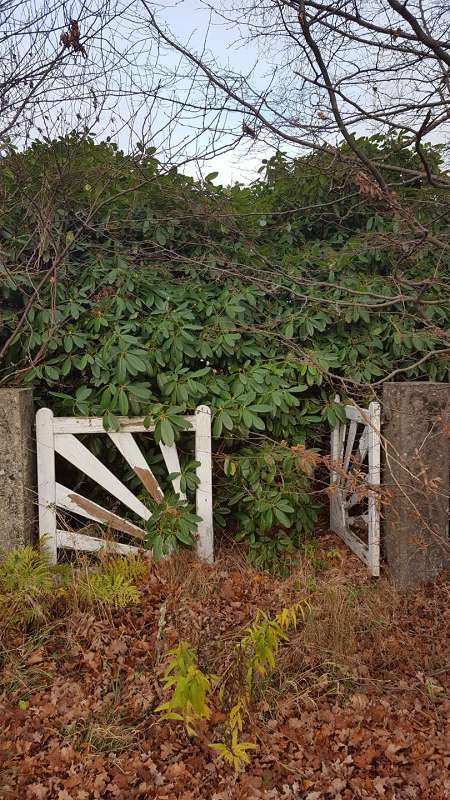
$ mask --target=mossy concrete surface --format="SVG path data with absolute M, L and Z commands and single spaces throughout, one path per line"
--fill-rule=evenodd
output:
M 449 516 L 449 466 L 450 384 L 426 382 L 385 383 L 383 390 L 383 485 L 384 489 L 383 516 L 384 549 L 390 573 L 400 586 L 413 586 L 432 581 L 450 565 Z
M 32 389 L 7 388 L 0 390 L 0 555 L 16 547 L 32 543 L 34 535 L 37 503 L 35 465 L 34 413 Z

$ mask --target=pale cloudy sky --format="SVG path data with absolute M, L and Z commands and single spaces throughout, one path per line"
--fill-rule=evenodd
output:
M 199 53 L 204 53 L 206 58 L 212 56 L 224 70 L 240 71 L 243 75 L 253 71 L 253 82 L 258 82 L 258 73 L 262 68 L 267 69 L 268 63 L 265 59 L 260 61 L 257 49 L 247 44 L 243 45 L 241 39 L 246 32 L 245 26 L 239 31 L 218 16 L 220 0 L 211 5 L 201 0 L 180 0 L 176 2 L 164 0 L 152 7 L 161 26 L 166 28 L 182 44 Z M 237 148 L 216 156 L 203 163 L 190 163 L 181 168 L 188 174 L 197 177 L 200 170 L 203 175 L 216 171 L 220 174 L 214 182 L 226 184 L 236 182 L 247 183 L 255 179 L 263 158 L 269 157 L 274 152 L 265 145 L 246 139 Z M 166 53 L 164 57 L 168 66 L 177 64 L 178 55 Z M 240 114 L 236 119 L 236 137 L 240 135 L 242 118 Z

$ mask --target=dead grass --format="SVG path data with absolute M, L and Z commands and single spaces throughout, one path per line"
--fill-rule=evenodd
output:
M 307 683 L 311 684 L 311 693 L 335 691 L 337 681 L 343 684 L 392 679 L 399 665 L 408 661 L 411 670 L 436 670 L 442 668 L 442 647 L 443 631 L 450 633 L 449 611 L 443 613 L 443 608 L 450 609 L 450 584 L 445 581 L 417 592 L 401 592 L 385 577 L 370 579 L 362 565 L 330 537 L 324 537 L 322 544 L 311 553 L 307 552 L 287 579 L 279 580 L 256 572 L 245 564 L 242 551 L 238 547 L 224 553 L 211 568 L 182 555 L 170 559 L 157 569 L 174 596 L 168 626 L 174 626 L 178 638 L 186 638 L 203 652 L 204 662 L 216 670 L 223 656 L 239 638 L 243 627 L 252 620 L 258 607 L 270 613 L 303 598 L 312 609 L 279 657 L 279 669 L 273 679 L 283 692 L 286 681 L 304 691 Z M 235 608 L 232 623 L 224 611 L 224 600 Z M 425 653 L 422 642 L 425 633 L 429 646 Z M 255 591 L 258 595 L 258 605 L 254 604 Z M 205 604 L 208 609 L 208 618 L 204 616 Z
M 158 565 L 158 575 L 170 585 L 175 587 L 180 594 L 194 601 L 209 601 L 214 592 L 219 592 L 225 578 L 234 573 L 238 573 L 244 577 L 257 574 L 247 566 L 242 547 L 228 548 L 222 555 L 216 558 L 214 565 L 209 566 L 199 561 L 192 552 L 186 551 L 175 554 L 170 558 L 163 561 Z
M 55 670 L 55 664 L 45 661 L 43 655 L 45 646 L 55 633 L 55 626 L 47 625 L 38 632 L 30 635 L 22 632 L 15 642 L 2 640 L 0 647 L 0 692 L 8 694 L 17 693 L 25 700 L 31 692 L 47 688 L 51 683 Z
M 64 737 L 70 740 L 75 749 L 103 753 L 119 753 L 136 748 L 138 743 L 136 731 L 133 727 L 101 715 L 97 718 L 84 721 L 79 720 L 66 726 L 63 731 Z
M 351 598 L 348 586 L 330 583 L 323 586 L 313 595 L 311 611 L 308 615 L 299 637 L 303 654 L 309 654 L 309 660 L 345 663 L 353 659 L 356 651 L 356 634 L 357 626 L 355 610 L 359 607 Z
M 255 695 L 259 715 L 266 717 L 276 713 L 283 704 L 294 711 L 314 707 L 321 697 L 338 697 L 344 702 L 361 692 L 395 691 L 405 686 L 405 674 L 417 684 L 416 672 L 428 676 L 442 668 L 444 631 L 450 636 L 450 618 L 443 618 L 443 608 L 449 607 L 450 587 L 445 582 L 423 591 L 404 593 L 398 591 L 387 578 L 371 579 L 362 565 L 328 536 L 322 544 L 307 551 L 287 580 L 280 580 L 256 572 L 245 564 L 242 551 L 236 548 L 222 554 L 213 567 L 208 567 L 183 556 L 169 560 L 157 570 L 171 588 L 174 599 L 168 615 L 168 636 L 175 640 L 186 639 L 197 649 L 202 667 L 216 674 L 222 672 L 243 630 L 253 620 L 258 608 L 270 614 L 303 599 L 310 604 L 310 612 L 286 646 L 281 649 L 274 674 L 260 682 Z M 423 692 L 431 697 L 433 689 L 427 693 L 425 676 Z M 424 650 L 424 633 L 427 645 Z
M 271 703 L 275 705 L 288 694 L 299 706 L 311 706 L 320 695 L 338 695 L 344 699 L 359 690 L 373 692 L 403 691 L 410 680 L 417 687 L 417 675 L 424 686 L 423 693 L 430 699 L 433 695 L 433 676 L 449 675 L 450 671 L 445 642 L 450 640 L 450 585 L 445 581 L 415 592 L 401 593 L 385 577 L 371 582 L 364 577 L 359 581 L 345 579 L 338 575 L 321 576 L 311 600 L 311 613 L 280 655 L 271 688 Z
M 221 672 L 243 630 L 254 618 L 259 608 L 270 614 L 299 600 L 307 601 L 310 610 L 287 645 L 280 652 L 276 670 L 270 681 L 261 686 L 261 696 L 265 694 L 270 706 L 288 693 L 299 704 L 311 704 L 321 694 L 342 694 L 377 681 L 387 681 L 392 685 L 407 661 L 411 673 L 421 672 L 427 677 L 443 669 L 442 642 L 444 630 L 450 636 L 450 583 L 442 582 L 422 591 L 401 593 L 385 577 L 375 580 L 369 578 L 363 566 L 330 537 L 325 537 L 321 543 L 306 551 L 289 578 L 282 580 L 257 572 L 247 566 L 242 548 L 235 546 L 223 551 L 213 566 L 204 565 L 187 552 L 179 554 L 153 567 L 146 586 L 161 596 L 161 605 L 168 607 L 158 646 L 161 654 L 180 639 L 187 639 L 198 651 L 200 663 L 212 673 Z M 25 695 L 51 682 L 55 665 L 36 656 L 53 636 L 53 623 L 43 626 L 38 634 L 23 631 L 11 646 L 2 645 L 0 688 L 9 693 L 19 691 Z M 64 600 L 65 632 L 68 642 L 81 640 L 89 627 L 102 621 L 114 627 L 112 611 L 105 608 L 86 611 L 80 603 L 76 590 L 72 590 Z M 76 565 L 78 573 L 88 566 L 82 561 Z M 95 723 L 105 728 L 104 734 L 113 722 Z M 429 645 L 424 653 L 423 640 Z

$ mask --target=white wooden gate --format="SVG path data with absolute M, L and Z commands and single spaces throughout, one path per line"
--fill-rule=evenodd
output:
M 367 409 L 361 409 L 354 405 L 344 405 L 347 423 L 339 422 L 331 433 L 331 458 L 332 464 L 330 502 L 330 528 L 340 536 L 352 550 L 358 556 L 367 564 L 371 575 L 376 576 L 380 575 L 380 516 L 378 487 L 380 483 L 380 405 L 373 401 Z
M 57 453 L 104 489 L 141 519 L 146 521 L 152 516 L 150 511 L 76 436 L 80 434 L 102 434 L 110 438 L 122 456 L 138 477 L 150 496 L 157 501 L 163 497 L 162 491 L 135 439 L 133 434 L 152 432 L 154 427 L 144 427 L 144 418 L 120 418 L 120 432 L 105 432 L 102 417 L 54 417 L 51 409 L 43 408 L 36 413 L 36 427 L 38 476 L 39 530 L 40 539 L 52 562 L 56 564 L 58 547 L 95 552 L 106 545 L 117 552 L 127 553 L 136 551 L 136 547 L 58 528 L 57 522 L 58 508 L 95 522 L 142 542 L 146 530 L 56 481 L 55 457 Z M 212 483 L 211 452 L 211 414 L 208 406 L 199 406 L 194 415 L 185 417 L 193 427 L 185 432 L 187 436 L 193 429 L 195 436 L 195 459 L 201 464 L 196 468 L 199 484 L 196 490 L 196 513 L 202 520 L 197 529 L 197 549 L 199 556 L 209 562 L 213 560 Z M 160 448 L 169 474 L 181 472 L 176 445 L 167 446 L 161 443 Z M 180 476 L 171 481 L 175 492 L 184 498 L 180 488 Z

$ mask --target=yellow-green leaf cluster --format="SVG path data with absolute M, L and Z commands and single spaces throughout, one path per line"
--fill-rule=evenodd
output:
M 199 669 L 194 651 L 189 646 L 185 641 L 181 641 L 176 648 L 172 649 L 169 654 L 171 658 L 163 678 L 163 684 L 166 689 L 172 689 L 172 694 L 168 701 L 158 706 L 157 711 L 164 712 L 161 719 L 175 719 L 183 722 L 189 735 L 195 735 L 194 722 L 210 719 L 211 711 L 208 705 L 208 699 L 211 692 L 211 679 Z
M 51 567 L 45 555 L 29 546 L 12 550 L 0 565 L 0 611 L 2 618 L 7 618 L 11 624 L 26 624 L 44 619 L 47 602 L 53 583 Z
M 281 642 L 289 640 L 288 631 L 297 625 L 299 615 L 304 619 L 306 606 L 302 602 L 283 609 L 272 618 L 260 611 L 255 622 L 247 628 L 234 653 L 235 669 L 228 667 L 226 675 L 218 679 L 216 685 L 218 702 L 224 703 L 225 689 L 231 675 L 244 674 L 244 685 L 238 685 L 234 692 L 235 700 L 227 716 L 227 741 L 216 742 L 209 745 L 225 762 L 237 770 L 251 761 L 247 751 L 257 748 L 255 743 L 238 740 L 244 728 L 244 717 L 248 710 L 256 675 L 264 676 L 276 667 L 276 658 Z M 172 719 L 182 721 L 188 733 L 193 736 L 196 732 L 194 726 L 196 721 L 211 719 L 211 710 L 208 703 L 213 690 L 211 678 L 199 669 L 195 653 L 184 640 L 169 652 L 170 660 L 162 681 L 165 688 L 173 690 L 170 699 L 158 707 L 157 711 L 164 712 L 161 719 Z
M 229 746 L 222 742 L 210 744 L 209 747 L 217 752 L 220 757 L 237 771 L 244 765 L 250 763 L 250 758 L 247 751 L 256 749 L 257 747 L 254 743 L 248 742 L 238 742 L 238 731 L 234 730 L 231 735 L 231 741 Z
M 137 604 L 140 602 L 140 594 L 138 588 L 128 579 L 119 573 L 108 572 L 104 573 L 100 572 L 95 572 L 86 574 L 85 578 L 80 581 L 77 587 L 78 592 L 83 599 L 88 602 L 115 608 L 122 608 L 128 605 Z

